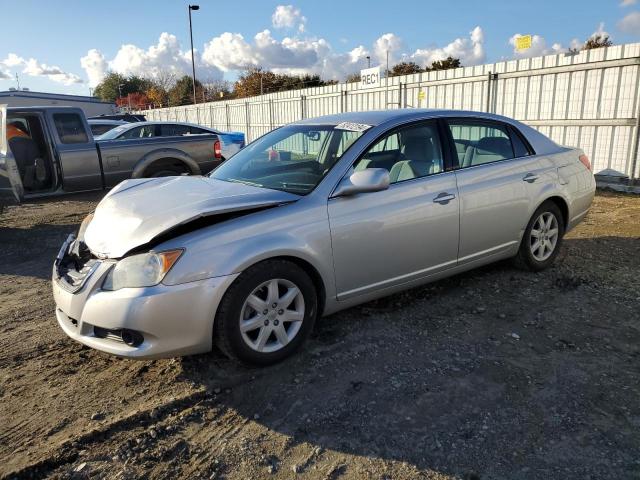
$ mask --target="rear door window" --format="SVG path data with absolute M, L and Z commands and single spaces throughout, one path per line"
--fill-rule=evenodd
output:
M 60 141 L 64 144 L 81 144 L 88 143 L 89 138 L 80 115 L 73 113 L 53 113 L 54 124 Z
M 464 168 L 515 158 L 516 156 L 509 131 L 506 125 L 496 122 L 489 122 L 477 119 L 459 119 L 447 121 L 453 139 L 459 167 Z

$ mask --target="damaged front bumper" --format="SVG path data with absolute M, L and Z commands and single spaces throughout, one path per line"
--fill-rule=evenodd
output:
M 63 245 L 54 263 L 52 284 L 58 322 L 63 331 L 71 338 L 92 348 L 123 357 L 146 359 L 186 355 L 210 351 L 212 344 L 213 323 L 217 307 L 225 291 L 237 275 L 218 277 L 169 286 L 161 284 L 152 287 L 136 288 L 125 288 L 115 291 L 102 290 L 102 285 L 108 273 L 115 264 L 114 259 L 99 259 L 89 255 L 78 256 L 79 242 L 71 235 Z

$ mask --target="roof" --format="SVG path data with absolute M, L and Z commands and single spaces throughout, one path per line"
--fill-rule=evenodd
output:
M 0 91 L 0 98 L 5 97 L 21 97 L 26 98 L 49 99 L 54 99 L 66 101 L 84 102 L 91 103 L 96 103 L 113 105 L 115 102 L 107 102 L 95 97 L 87 96 L 52 93 L 20 90 L 9 90 L 7 91 Z
M 510 124 L 516 128 L 524 135 L 538 154 L 546 154 L 556 152 L 559 146 L 547 137 L 528 125 L 511 118 L 491 113 L 474 111 L 446 109 L 394 109 L 388 110 L 353 112 L 349 112 L 312 118 L 299 121 L 293 124 L 312 125 L 333 125 L 344 122 L 360 123 L 374 127 L 386 124 L 398 124 L 408 121 L 430 118 L 451 117 L 471 117 L 497 121 Z

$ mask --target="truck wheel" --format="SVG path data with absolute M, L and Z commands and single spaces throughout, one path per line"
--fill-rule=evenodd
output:
M 268 260 L 257 264 L 244 271 L 227 290 L 219 306 L 215 317 L 214 332 L 214 340 L 222 352 L 232 358 L 242 362 L 257 365 L 267 365 L 275 363 L 289 356 L 301 346 L 312 331 L 318 313 L 317 302 L 317 292 L 311 279 L 302 268 L 291 262 L 284 260 Z
M 162 161 L 152 165 L 148 167 L 143 176 L 149 178 L 161 177 L 174 176 L 180 176 L 185 173 L 189 173 L 191 172 L 178 161 Z

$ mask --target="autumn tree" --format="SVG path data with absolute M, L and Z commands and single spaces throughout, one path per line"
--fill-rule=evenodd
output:
M 116 99 L 116 105 L 120 107 L 128 108 L 132 110 L 138 110 L 147 108 L 150 104 L 154 103 L 143 93 L 139 92 L 134 92 L 122 97 Z
M 279 74 L 257 67 L 251 67 L 242 73 L 234 84 L 233 93 L 237 98 L 241 98 L 259 95 L 262 93 L 267 93 L 311 87 L 323 86 L 338 83 L 334 81 L 326 81 L 321 79 L 319 75 L 310 75 L 308 74 L 299 76 L 284 74 Z

